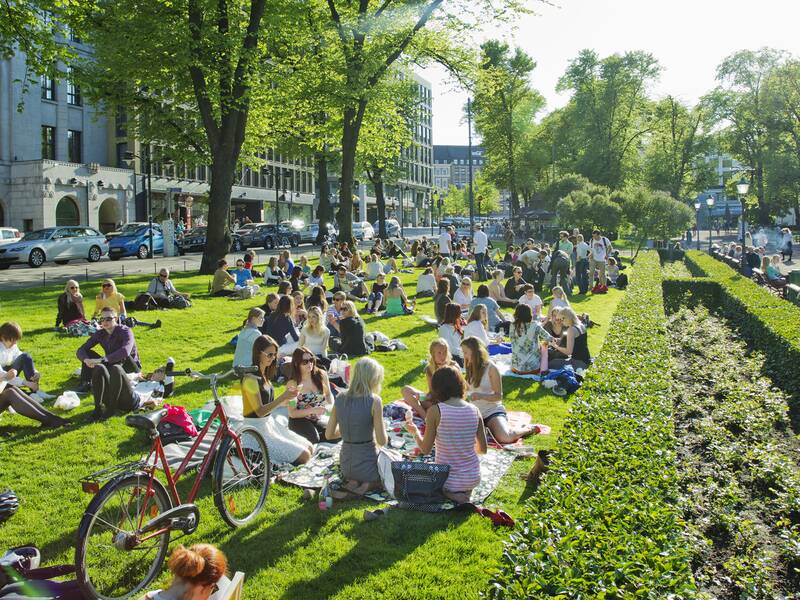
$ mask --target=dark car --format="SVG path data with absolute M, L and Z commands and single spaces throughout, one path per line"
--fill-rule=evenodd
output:
M 203 251 L 206 245 L 207 231 L 207 227 L 197 227 L 190 230 L 184 234 L 183 239 L 179 241 L 179 245 L 184 252 L 197 251 Z M 230 232 L 231 240 L 230 252 L 237 252 L 243 249 L 241 242 L 241 238 L 238 233 Z
M 261 247 L 268 249 L 285 246 L 296 246 L 299 241 L 298 236 L 287 227 L 282 225 L 277 227 L 273 224 L 268 224 L 257 227 L 253 231 L 242 236 L 241 243 L 243 249 L 254 247 Z

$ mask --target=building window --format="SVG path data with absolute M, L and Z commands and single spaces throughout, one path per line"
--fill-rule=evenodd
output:
M 123 107 L 117 107 L 115 114 L 115 133 L 116 137 L 127 137 L 127 113 Z
M 81 106 L 82 102 L 80 92 L 80 87 L 74 83 L 70 77 L 67 84 L 67 100 L 68 104 L 76 106 Z M 70 74 L 71 76 L 71 69 Z
M 128 162 L 125 158 L 125 154 L 127 151 L 127 142 L 116 143 L 116 168 L 132 168 L 133 166 L 131 163 L 130 166 Z
M 68 130 L 67 135 L 68 157 L 68 162 L 78 163 L 82 163 L 82 135 L 80 131 Z
M 55 127 L 43 125 L 41 129 L 41 153 L 43 159 L 55 159 L 55 135 L 56 131 Z
M 41 98 L 45 100 L 56 101 L 56 84 L 55 79 L 46 74 L 41 76 Z
M 77 43 L 81 43 L 82 41 L 80 37 L 74 30 L 70 28 L 69 31 L 69 41 Z

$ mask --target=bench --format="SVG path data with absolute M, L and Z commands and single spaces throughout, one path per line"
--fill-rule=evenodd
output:
M 780 296 L 784 296 L 784 289 L 786 286 L 786 282 L 777 282 L 769 280 L 764 272 L 761 269 L 755 268 L 752 271 L 752 279 L 759 285 L 768 289 L 776 295 Z

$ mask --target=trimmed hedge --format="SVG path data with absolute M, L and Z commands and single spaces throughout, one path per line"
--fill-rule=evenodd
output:
M 800 427 L 800 307 L 775 296 L 748 278 L 744 277 L 725 264 L 702 252 L 692 251 L 686 253 L 685 261 L 692 274 L 708 277 L 719 285 L 718 304 L 726 316 L 752 346 L 765 353 L 767 374 L 790 396 L 789 403 L 795 431 Z
M 599 598 L 630 597 L 660 599 L 670 597 L 691 598 L 697 595 L 689 565 L 678 502 L 672 395 L 669 390 L 671 365 L 662 296 L 659 256 L 651 251 L 639 256 L 635 275 L 611 322 L 602 352 L 578 394 L 549 472 L 543 476 L 541 486 L 528 502 L 522 524 L 505 546 L 501 570 L 492 577 L 488 594 L 492 599 L 554 596 L 561 598 Z

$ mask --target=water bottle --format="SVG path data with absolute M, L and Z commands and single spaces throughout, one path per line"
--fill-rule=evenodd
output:
M 164 397 L 167 397 L 171 395 L 174 387 L 174 377 L 172 374 L 176 362 L 174 358 L 168 356 L 165 366 L 165 377 L 163 382 L 164 388 Z

